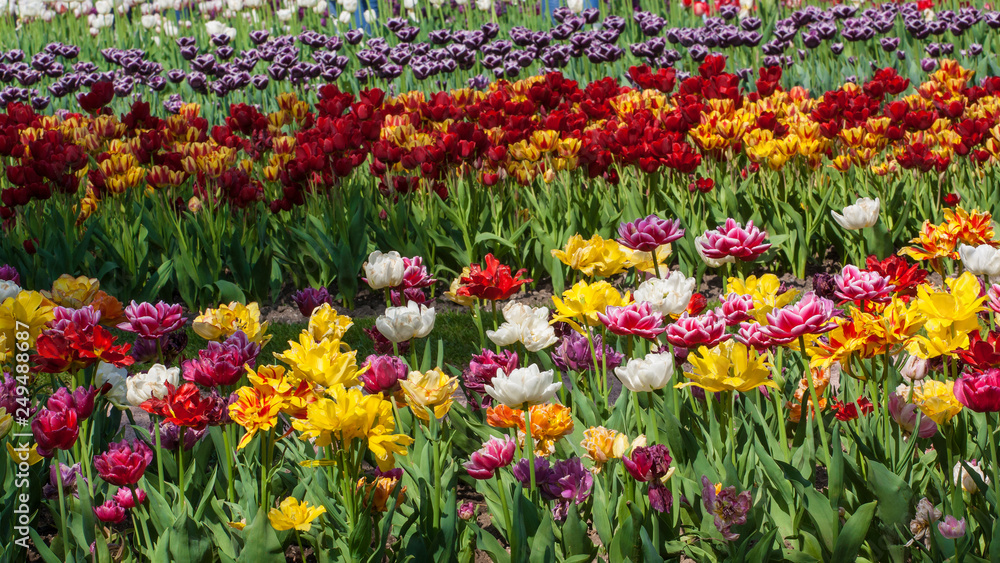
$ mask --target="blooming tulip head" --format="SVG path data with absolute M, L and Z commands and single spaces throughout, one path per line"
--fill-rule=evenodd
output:
M 961 244 L 958 248 L 958 252 L 961 259 L 962 263 L 966 270 L 974 275 L 995 277 L 1000 276 L 1000 250 L 989 244 L 984 244 L 977 246 L 972 246 L 965 244 Z
M 544 307 L 531 307 L 525 304 L 512 302 L 505 305 L 503 311 L 505 322 L 495 331 L 487 331 L 487 337 L 499 346 L 508 346 L 516 342 L 521 342 L 529 352 L 537 352 L 555 344 L 558 340 L 554 330 L 549 321 L 549 309 Z
M 966 522 L 965 518 L 960 519 L 960 520 L 951 515 L 947 515 L 943 520 L 938 523 L 938 529 L 942 536 L 948 539 L 958 539 L 964 536 L 966 532 Z
M 374 290 L 396 287 L 402 284 L 404 277 L 406 266 L 402 258 L 398 252 L 392 251 L 384 254 L 377 250 L 370 254 L 368 259 L 363 266 L 366 277 L 364 281 Z
M 730 217 L 725 223 L 714 230 L 706 231 L 695 243 L 698 251 L 704 258 L 725 263 L 735 259 L 748 262 L 755 260 L 772 246 L 765 242 L 767 233 L 754 226 L 753 221 L 749 221 L 745 228 Z
M 68 450 L 76 443 L 79 433 L 79 428 L 76 410 L 68 409 L 56 411 L 48 409 L 41 409 L 31 423 L 32 432 L 36 442 L 38 454 L 44 457 L 49 457 L 57 450 Z
M 916 433 L 920 438 L 928 438 L 934 435 L 937 431 L 937 425 L 930 417 L 923 415 L 919 408 L 915 405 L 906 401 L 906 398 L 898 393 L 894 393 L 890 395 L 888 408 L 890 415 L 897 424 L 902 428 L 905 433 L 910 434 Z
M 842 272 L 834 276 L 835 289 L 833 294 L 844 302 L 851 302 L 858 303 L 866 301 L 876 303 L 885 303 L 889 301 L 891 293 L 894 287 L 887 278 L 875 272 L 861 270 L 850 264 L 843 268 Z
M 270 509 L 268 517 L 273 528 L 278 531 L 294 529 L 300 532 L 307 532 L 311 529 L 313 521 L 326 512 L 326 508 L 322 506 L 310 506 L 307 501 L 300 502 L 293 497 L 287 497 L 280 503 L 279 507 Z
M 832 301 L 817 296 L 811 292 L 807 292 L 799 302 L 773 311 L 767 314 L 768 325 L 761 327 L 761 331 L 777 345 L 786 345 L 807 334 L 820 334 L 834 329 L 837 325 L 832 320 L 834 305 Z
M 1000 369 L 991 368 L 978 373 L 965 374 L 956 381 L 953 389 L 955 397 L 966 407 L 976 412 L 1000 412 Z
M 490 385 L 485 385 L 484 390 L 498 402 L 511 408 L 523 410 L 531 406 L 549 401 L 561 387 L 563 383 L 553 382 L 554 370 L 541 371 L 536 363 L 527 367 L 515 369 L 509 375 L 499 370 Z
M 523 285 L 529 283 L 533 280 L 522 277 L 527 270 L 523 269 L 513 273 L 510 267 L 502 264 L 491 254 L 487 254 L 484 259 L 486 265 L 485 269 L 479 264 L 472 264 L 469 269 L 469 275 L 460 279 L 460 286 L 456 293 L 460 296 L 470 296 L 492 301 L 507 299 L 520 290 Z
M 371 394 L 380 393 L 391 394 L 400 389 L 399 381 L 407 378 L 408 370 L 407 364 L 397 357 L 389 355 L 370 355 L 366 359 L 363 367 L 369 368 L 359 376 L 365 391 Z
M 835 221 L 843 228 L 849 230 L 858 230 L 874 226 L 878 219 L 880 207 L 880 202 L 879 197 L 873 200 L 867 197 L 863 197 L 858 199 L 855 203 L 844 208 L 841 214 L 831 210 L 831 214 Z
M 726 321 L 713 309 L 701 315 L 691 316 L 685 312 L 673 323 L 667 327 L 666 338 L 673 346 L 691 349 L 701 346 L 712 347 L 723 341 L 728 340 L 730 335 L 726 332 Z
M 662 324 L 662 314 L 651 310 L 649 302 L 634 302 L 624 306 L 608 306 L 605 313 L 598 313 L 598 317 L 611 333 L 624 336 L 636 336 L 653 340 L 667 329 Z
M 144 338 L 155 339 L 179 329 L 184 325 L 186 318 L 182 316 L 182 307 L 176 304 L 171 305 L 161 301 L 154 305 L 150 303 L 137 303 L 133 300 L 130 305 L 126 307 L 124 312 L 127 322 L 116 325 L 119 329 L 136 334 Z
M 468 368 L 464 372 L 462 377 L 465 389 L 477 393 L 479 397 L 470 397 L 470 401 L 476 409 L 492 405 L 492 397 L 486 393 L 484 386 L 491 383 L 499 370 L 509 373 L 520 365 L 517 353 L 505 350 L 500 353 L 496 353 L 489 349 L 483 349 L 482 354 L 473 355 Z
M 433 328 L 435 320 L 435 308 L 410 301 L 405 307 L 388 307 L 383 314 L 376 319 L 376 328 L 388 340 L 395 343 L 405 342 L 415 338 L 422 338 L 427 336 Z
M 515 442 L 509 435 L 502 438 L 493 437 L 483 444 L 482 448 L 472 454 L 469 461 L 463 465 L 473 478 L 481 480 L 492 478 L 498 469 L 508 466 L 513 460 L 515 448 Z
M 680 226 L 680 220 L 665 220 L 654 215 L 650 215 L 645 218 L 621 224 L 618 229 L 619 237 L 618 242 L 628 248 L 638 251 L 651 252 L 660 246 L 670 243 L 683 237 L 685 232 Z
M 685 312 L 690 302 L 696 286 L 696 280 L 685 276 L 681 272 L 673 271 L 665 278 L 652 278 L 643 282 L 636 290 L 633 297 L 636 302 L 645 302 L 650 304 L 651 309 L 665 316 L 670 315 L 679 315 Z
M 102 504 L 93 508 L 94 515 L 102 522 L 110 524 L 118 524 L 124 521 L 127 515 L 126 509 L 114 499 L 109 499 Z
M 49 480 L 43 488 L 43 495 L 48 499 L 58 498 L 58 489 L 59 485 L 58 480 L 62 481 L 63 494 L 78 496 L 77 487 L 77 483 L 78 479 L 83 480 L 86 484 L 87 480 L 83 475 L 80 462 L 71 466 L 58 462 L 50 463 L 49 470 Z
M 650 353 L 643 358 L 630 359 L 626 365 L 615 369 L 615 374 L 626 388 L 633 392 L 649 392 L 663 388 L 669 383 L 674 371 L 674 360 L 671 354 Z
M 447 376 L 439 369 L 433 369 L 426 372 L 411 371 L 405 380 L 400 380 L 400 384 L 405 395 L 407 403 L 411 408 L 415 416 L 425 421 L 429 419 L 428 409 L 433 410 L 435 418 L 439 420 L 447 415 L 453 402 L 453 395 L 458 388 L 458 380 Z
M 180 378 L 180 367 L 168 368 L 161 364 L 155 364 L 146 372 L 134 375 L 126 379 L 126 395 L 128 402 L 131 406 L 138 406 L 151 398 L 164 398 L 167 393 L 166 384 L 178 385 Z
M 136 506 L 144 504 L 147 498 L 147 495 L 143 489 L 134 489 L 134 491 L 128 487 L 120 487 L 112 499 L 123 507 L 127 509 L 135 508 Z
M 153 461 L 153 451 L 141 441 L 135 441 L 133 445 L 124 440 L 118 443 L 109 444 L 108 451 L 94 457 L 94 465 L 102 479 L 114 485 L 121 486 L 133 485 L 139 481 L 148 465 Z
M 587 337 L 575 331 L 568 331 L 562 338 L 551 354 L 554 365 L 563 372 L 570 371 L 593 371 L 595 367 L 595 354 L 596 356 L 596 365 L 601 368 L 613 369 L 621 365 L 625 355 L 616 351 L 609 345 L 605 344 L 600 334 L 593 335 L 593 354 Z
M 21 289 L 16 282 L 5 280 L 0 280 L 0 304 L 7 299 L 15 297 L 21 292 Z

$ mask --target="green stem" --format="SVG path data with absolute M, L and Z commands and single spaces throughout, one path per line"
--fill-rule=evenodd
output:
M 303 562 L 306 560 L 305 553 L 303 548 L 299 531 L 295 530 L 296 541 L 299 548 L 301 557 Z
M 157 450 L 156 455 L 159 491 L 161 498 L 165 498 L 165 482 L 163 466 L 161 440 L 160 424 L 156 417 L 151 417 L 155 428 L 155 442 Z M 182 444 L 183 444 L 185 436 L 184 428 L 181 429 L 180 438 Z
M 59 525 L 64 554 L 66 561 L 70 559 L 69 555 L 70 551 L 70 537 L 67 531 L 67 525 L 65 509 L 65 500 L 62 473 L 62 464 L 61 460 L 62 456 L 57 450 L 56 460 L 55 461 L 57 470 L 56 479 L 59 507 L 60 521 Z
M 659 248 L 654 248 L 651 253 L 652 255 L 652 260 L 654 272 L 657 278 L 661 278 L 660 268 L 659 267 L 657 255 L 657 249 Z
M 530 406 L 524 410 L 525 416 L 526 442 L 525 442 L 529 464 L 530 488 L 529 490 L 533 493 L 536 488 L 536 483 L 534 457 L 534 445 L 532 436 L 531 419 L 531 412 Z
M 502 509 L 504 515 L 505 527 L 505 536 L 510 542 L 510 536 L 512 528 L 511 516 L 508 505 L 507 494 L 506 488 L 503 483 L 500 473 L 498 470 L 495 474 L 498 490 L 500 496 Z
M 831 458 L 828 439 L 825 427 L 824 428 L 818 397 L 812 377 L 805 345 L 804 336 L 800 335 L 799 338 L 800 352 L 803 358 L 804 370 L 804 376 L 807 382 L 816 422 L 820 435 L 825 467 L 829 469 L 831 462 Z M 808 408 L 804 408 L 802 416 L 810 416 Z
M 231 448 L 230 431 L 232 425 L 222 427 L 224 446 L 226 456 L 227 494 L 227 501 L 230 503 L 234 503 L 235 494 L 234 481 L 233 452 Z
M 177 453 L 177 461 L 178 475 L 180 494 L 180 498 L 182 507 L 185 501 L 184 474 L 183 452 L 184 448 L 184 442 L 183 437 L 179 442 Z M 182 432 L 185 428 L 181 428 Z
M 136 512 L 141 509 L 143 512 L 142 516 L 133 515 L 133 519 L 139 519 L 145 542 L 148 553 L 151 554 L 155 551 L 151 541 L 146 520 L 146 513 L 144 508 L 140 506 L 140 504 L 136 495 L 134 487 L 130 486 L 128 489 L 132 497 Z
M 992 416 L 990 413 L 986 413 L 987 426 L 991 435 L 989 442 L 991 462 L 992 462 L 993 476 L 992 484 L 994 491 L 994 513 L 996 513 L 998 507 L 1000 507 L 1000 459 L 997 455 L 997 439 L 995 436 L 995 430 L 1000 424 L 1000 415 L 990 424 Z

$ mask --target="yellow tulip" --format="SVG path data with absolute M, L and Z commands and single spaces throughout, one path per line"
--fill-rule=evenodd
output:
M 405 395 L 407 403 L 418 418 L 425 421 L 429 420 L 428 409 L 433 410 L 435 417 L 440 420 L 447 415 L 453 402 L 452 396 L 458 389 L 458 378 L 450 378 L 439 369 L 435 368 L 426 372 L 411 371 L 406 380 L 401 380 L 400 384 Z
M 242 387 L 236 391 L 238 399 L 229 406 L 229 413 L 232 420 L 244 428 L 246 432 L 238 444 L 237 449 L 241 449 L 248 445 L 258 431 L 265 431 L 274 428 L 277 422 L 277 416 L 282 406 L 282 398 L 274 393 L 270 393 L 261 388 L 249 387 Z
M 307 501 L 300 502 L 293 497 L 288 497 L 281 502 L 278 508 L 272 508 L 267 515 L 273 528 L 278 531 L 294 529 L 303 532 L 308 532 L 311 528 L 314 520 L 326 512 L 325 507 L 321 506 L 310 507 Z
M 340 341 L 327 339 L 317 342 L 307 330 L 300 333 L 299 342 L 289 341 L 289 349 L 274 356 L 289 364 L 295 376 L 324 387 L 339 385 L 350 387 L 358 384 L 358 376 L 362 373 L 356 365 L 356 351 L 342 352 Z
M 596 314 L 605 312 L 608 306 L 622 306 L 628 304 L 631 300 L 631 296 L 628 292 L 623 296 L 610 284 L 604 280 L 589 284 L 585 281 L 580 281 L 571 288 L 563 293 L 563 298 L 553 297 L 556 315 L 553 322 L 563 321 L 568 323 L 579 332 L 585 332 L 580 325 L 597 326 L 601 324 Z
M 568 266 L 581 272 L 587 276 L 609 277 L 625 270 L 629 265 L 631 253 L 614 240 L 606 240 L 596 234 L 588 240 L 584 240 L 580 234 L 572 236 L 563 249 L 555 249 L 550 251 L 552 255 Z
M 207 309 L 193 321 L 193 329 L 198 335 L 207 340 L 222 340 L 238 331 L 243 331 L 249 340 L 263 346 L 271 339 L 267 334 L 268 322 L 261 323 L 258 303 L 253 302 L 245 306 L 237 302 L 232 302 L 227 305 L 223 304 L 216 309 Z
M 341 341 L 344 335 L 353 324 L 353 320 L 348 316 L 338 314 L 334 308 L 328 303 L 324 303 L 313 311 L 309 319 L 308 330 L 315 341 L 330 340 Z
M 90 304 L 100 287 L 100 283 L 97 279 L 84 276 L 74 277 L 63 273 L 53 284 L 51 292 L 41 292 L 44 296 L 58 305 L 74 309 L 78 309 Z
M 940 425 L 945 424 L 962 410 L 963 406 L 953 394 L 954 381 L 941 382 L 936 380 L 926 379 L 913 386 L 913 403 L 917 405 L 924 414 Z
M 692 381 L 676 384 L 676 389 L 694 385 L 710 392 L 735 391 L 748 392 L 762 385 L 778 388 L 778 387 L 769 377 L 772 366 L 752 349 L 739 342 L 729 340 L 710 349 L 702 345 L 696 354 L 689 356 L 689 361 L 693 367 L 693 371 L 685 374 Z

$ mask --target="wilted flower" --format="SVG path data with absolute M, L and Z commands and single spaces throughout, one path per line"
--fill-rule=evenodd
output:
M 364 281 L 374 290 L 396 287 L 402 284 L 406 266 L 398 252 L 392 251 L 384 254 L 377 250 L 372 252 L 363 266 L 366 277 Z
M 502 370 L 498 370 L 490 385 L 484 385 L 484 390 L 492 397 L 500 403 L 512 408 L 522 410 L 531 406 L 546 402 L 552 398 L 561 387 L 562 383 L 553 383 L 554 370 L 541 371 L 536 363 L 527 367 L 515 369 L 508 375 Z
M 411 301 L 404 307 L 388 307 L 383 314 L 376 319 L 376 327 L 380 333 L 392 342 L 399 343 L 413 339 L 426 337 L 433 328 L 435 320 L 435 309 Z
M 914 518 L 909 525 L 913 538 L 907 545 L 911 544 L 915 541 L 920 541 L 929 547 L 931 541 L 930 526 L 941 517 L 941 511 L 935 508 L 933 504 L 930 500 L 925 497 L 918 502 Z
M 322 506 L 311 507 L 307 501 L 300 502 L 293 497 L 286 497 L 277 508 L 271 508 L 268 514 L 268 518 L 273 528 L 278 531 L 294 529 L 303 532 L 307 532 L 311 529 L 313 521 L 326 512 L 326 508 Z
M 867 197 L 863 197 L 856 200 L 855 204 L 845 207 L 841 214 L 831 210 L 831 214 L 836 222 L 843 228 L 849 230 L 858 230 L 874 226 L 878 219 L 880 207 L 880 202 L 879 197 L 873 200 Z
M 746 515 L 751 506 L 751 495 L 749 491 L 744 491 L 737 494 L 734 486 L 724 487 L 711 483 L 707 476 L 702 476 L 702 498 L 705 509 L 714 516 L 714 524 L 726 541 L 733 541 L 739 538 L 739 534 L 733 533 L 730 528 L 735 525 L 743 525 L 746 521 Z
M 642 358 L 630 359 L 626 365 L 615 369 L 615 374 L 626 388 L 633 392 L 648 392 L 664 388 L 669 382 L 674 372 L 674 360 L 671 354 L 651 353 Z
M 86 483 L 87 479 L 83 475 L 80 462 L 71 466 L 56 462 L 52 462 L 49 467 L 49 480 L 43 488 L 42 492 L 44 497 L 48 499 L 53 499 L 58 498 L 58 479 L 62 481 L 63 494 L 67 496 L 71 495 L 78 496 L 77 487 L 77 483 L 78 479 Z

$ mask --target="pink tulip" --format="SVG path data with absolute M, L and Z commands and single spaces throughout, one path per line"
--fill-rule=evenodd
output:
M 181 328 L 186 320 L 182 315 L 181 305 L 171 305 L 161 301 L 154 305 L 150 303 L 137 303 L 133 300 L 130 305 L 126 307 L 124 312 L 127 322 L 116 325 L 119 329 L 136 334 L 144 338 L 155 339 Z
M 918 406 L 914 404 L 909 403 L 897 393 L 894 393 L 890 396 L 888 408 L 890 415 L 897 424 L 907 433 L 912 434 L 916 430 L 917 435 L 921 438 L 928 438 L 934 435 L 937 431 L 937 424 L 930 417 L 923 415 Z M 917 426 L 919 416 L 919 428 Z
M 497 470 L 510 464 L 513 460 L 515 449 L 515 443 L 508 435 L 501 438 L 492 437 L 483 444 L 482 448 L 471 455 L 469 460 L 464 465 L 471 477 L 482 480 L 492 478 Z
M 722 260 L 728 257 L 733 257 L 742 261 L 753 261 L 769 249 L 771 245 L 763 241 L 767 238 L 767 233 L 754 226 L 752 220 L 748 222 L 745 228 L 730 217 L 723 225 L 704 233 L 704 239 L 701 243 L 702 254 L 708 259 Z
M 645 218 L 626 223 L 619 224 L 618 232 L 620 237 L 617 241 L 622 245 L 637 251 L 651 252 L 661 246 L 679 239 L 684 236 L 685 230 L 680 228 L 680 220 L 665 220 L 654 215 L 650 215 Z
M 845 302 L 855 302 L 870 301 L 876 303 L 885 303 L 889 301 L 893 285 L 889 283 L 890 279 L 871 271 L 859 270 L 855 265 L 846 265 L 841 273 L 834 276 L 835 289 L 833 294 Z
M 751 312 L 754 307 L 753 296 L 731 293 L 723 297 L 718 312 L 725 318 L 726 326 L 733 326 L 752 318 Z
M 982 372 L 971 374 L 964 374 L 955 382 L 953 392 L 958 401 L 975 412 L 1000 412 L 1000 369 L 991 368 Z
M 700 346 L 712 347 L 729 338 L 726 332 L 726 323 L 723 317 L 713 310 L 699 316 L 691 317 L 687 313 L 683 313 L 676 322 L 668 326 L 666 332 L 666 339 L 676 347 L 694 349 Z
M 799 302 L 771 312 L 766 315 L 769 324 L 760 329 L 766 336 L 770 337 L 775 345 L 784 345 L 790 343 L 807 334 L 821 334 L 834 329 L 837 325 L 831 320 L 834 308 L 834 303 L 827 299 L 818 297 L 812 292 L 807 292 Z
M 663 317 L 661 313 L 652 311 L 649 302 L 634 302 L 625 306 L 609 306 L 606 310 L 606 314 L 598 313 L 598 317 L 611 333 L 624 336 L 637 336 L 653 340 L 667 329 L 662 325 Z

